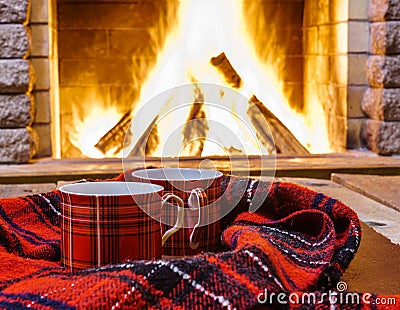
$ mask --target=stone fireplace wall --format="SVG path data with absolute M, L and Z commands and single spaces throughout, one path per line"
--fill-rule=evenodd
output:
M 364 146 L 379 154 L 400 154 L 400 5 L 398 0 L 303 0 L 290 0 L 295 5 L 304 4 L 302 50 L 303 56 L 304 80 L 299 77 L 289 83 L 298 87 L 304 83 L 304 90 L 298 89 L 299 96 L 304 91 L 303 103 L 309 100 L 306 95 L 314 92 L 315 99 L 322 101 L 333 128 L 339 128 L 336 149 L 356 148 Z M 57 53 L 58 34 L 60 30 L 57 15 L 57 0 L 0 0 L 0 163 L 19 163 L 26 162 L 35 157 L 57 157 L 52 136 L 56 135 L 60 112 L 54 110 L 54 102 L 60 99 L 59 82 L 64 96 L 68 94 L 68 88 L 79 86 L 71 72 L 69 80 L 52 79 L 63 66 Z M 91 5 L 115 3 L 132 5 L 130 10 L 136 10 L 139 4 L 143 7 L 150 7 L 154 1 L 147 0 L 133 1 L 106 0 L 102 1 L 59 0 L 65 9 L 76 3 Z M 87 29 L 98 33 L 97 40 L 105 33 L 106 39 L 105 50 L 98 46 L 93 53 L 109 53 L 113 51 L 110 41 L 113 37 L 112 32 L 104 29 Z M 137 25 L 130 29 L 119 29 L 144 43 L 148 38 L 139 29 L 152 28 L 150 18 L 147 25 Z M 77 29 L 65 23 L 61 33 L 62 45 L 72 41 Z M 138 46 L 128 46 L 129 37 L 119 51 L 137 53 Z M 118 88 L 119 93 L 132 91 L 132 82 Z M 323 75 L 312 83 L 306 78 L 310 67 L 309 75 Z M 327 31 L 331 33 L 330 41 L 324 43 L 321 34 Z M 74 61 L 76 55 L 60 54 L 67 61 Z M 263 0 L 267 6 L 274 6 L 280 0 Z M 345 29 L 345 41 L 334 35 L 342 32 L 339 28 Z M 306 17 L 307 9 L 319 13 L 312 18 Z M 288 29 L 292 39 L 298 38 L 296 30 Z M 295 50 L 292 55 L 297 62 L 299 50 Z M 137 13 L 135 23 L 145 14 Z M 148 58 L 150 62 L 155 58 L 150 52 Z M 123 33 L 113 33 L 114 39 Z M 135 77 L 126 75 L 130 82 Z M 114 87 L 105 85 L 110 90 Z M 341 70 L 332 71 L 336 67 Z
M 384 154 L 400 153 L 400 2 L 397 0 L 371 0 L 369 9 L 370 29 L 370 55 L 366 63 L 367 71 L 367 77 L 369 86 L 365 93 L 362 103 L 362 109 L 368 117 L 363 132 L 363 137 L 370 149 L 377 153 Z
M 0 0 L 0 7 L 0 122 L 0 163 L 25 163 L 37 153 L 38 143 L 37 135 L 31 126 L 34 119 L 34 99 L 31 92 L 34 84 L 34 79 L 32 62 L 27 59 L 31 53 L 31 35 L 30 28 L 26 26 L 29 18 L 29 5 L 28 1 L 14 1 Z
M 364 143 L 361 137 L 362 128 L 365 121 L 365 116 L 361 109 L 361 103 L 363 95 L 367 87 L 367 82 L 365 76 L 365 63 L 368 57 L 369 24 L 368 17 L 368 0 L 321 0 L 317 1 L 306 0 L 304 10 L 305 14 L 303 26 L 304 36 L 303 40 L 305 73 L 304 74 L 304 84 L 305 102 L 322 105 L 328 129 L 330 146 L 334 150 L 343 150 L 363 147 Z

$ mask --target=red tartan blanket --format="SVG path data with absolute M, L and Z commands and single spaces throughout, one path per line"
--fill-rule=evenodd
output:
M 256 213 L 247 213 L 254 192 L 266 190 L 269 186 L 261 182 L 251 182 L 247 179 L 225 177 L 224 184 L 228 199 L 240 198 L 240 202 L 230 214 L 223 219 L 224 230 L 221 236 L 221 251 L 214 253 L 208 253 L 182 259 L 147 261 L 133 261 L 70 274 L 60 266 L 60 197 L 57 191 L 16 198 L 0 199 L 0 307 L 8 309 L 40 308 L 47 309 L 104 308 L 108 309 L 167 308 L 216 308 L 239 309 L 261 307 L 277 308 L 328 309 L 333 305 L 343 309 L 383 309 L 387 306 L 374 305 L 382 296 L 359 293 L 340 292 L 336 294 L 333 290 L 355 254 L 360 243 L 361 233 L 358 217 L 354 211 L 339 201 L 291 183 L 273 183 L 266 200 Z M 248 187 L 245 197 L 238 197 L 237 187 L 244 184 Z M 397 307 L 389 305 L 388 309 L 398 309 L 400 300 L 399 296 L 383 296 L 397 302 Z M 125 175 L 121 175 L 114 180 L 123 180 Z

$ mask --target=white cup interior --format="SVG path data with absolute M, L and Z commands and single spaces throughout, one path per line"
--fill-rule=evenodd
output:
M 60 191 L 65 193 L 77 195 L 98 195 L 104 196 L 127 195 L 140 195 L 157 192 L 163 190 L 162 186 L 147 183 L 131 182 L 86 182 L 82 183 L 77 183 L 64 185 L 59 188 Z
M 220 171 L 202 169 L 184 168 L 158 168 L 156 169 L 148 169 L 133 171 L 132 176 L 150 180 L 157 180 L 180 181 L 188 181 L 207 180 L 214 179 L 223 175 Z

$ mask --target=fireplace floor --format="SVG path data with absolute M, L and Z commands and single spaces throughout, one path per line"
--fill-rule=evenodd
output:
M 65 159 L 57 160 L 48 158 L 33 160 L 30 164 L 14 165 L 0 165 L 0 184 L 8 184 L 41 183 L 56 182 L 60 180 L 74 180 L 82 178 L 106 178 L 115 176 L 122 172 L 123 167 L 136 168 L 146 166 L 157 166 L 176 167 L 178 162 L 175 158 L 165 159 L 161 163 L 159 158 L 146 158 L 145 162 L 143 158 L 131 159 L 122 166 L 122 159 Z M 400 175 L 400 156 L 378 156 L 369 152 L 359 151 L 352 151 L 344 153 L 300 156 L 288 156 L 278 155 L 276 161 L 276 177 L 299 177 L 323 179 L 330 179 L 332 173 L 341 173 L 383 175 Z M 231 173 L 231 167 L 235 166 L 235 171 L 249 171 L 252 176 L 260 175 L 261 166 L 260 157 L 225 157 L 220 156 L 206 158 L 212 161 L 215 169 L 225 173 Z M 184 167 L 198 167 L 205 158 L 190 157 L 179 159 L 179 166 Z M 266 156 L 264 164 L 273 168 L 273 160 Z M 271 169 L 267 167 L 265 170 Z
M 358 174 L 334 174 L 332 180 L 339 180 L 340 184 L 330 180 L 311 178 L 278 177 L 276 181 L 284 181 L 296 183 L 340 200 L 355 210 L 362 222 L 362 240 L 357 254 L 344 274 L 342 280 L 346 282 L 349 291 L 388 294 L 397 294 L 400 286 L 400 212 L 389 207 L 385 203 L 377 201 L 376 193 L 385 193 L 389 196 L 397 194 L 397 200 L 391 200 L 392 204 L 400 205 L 400 198 L 398 194 L 400 190 L 400 176 L 381 176 L 380 181 L 375 184 L 369 183 L 368 188 L 364 188 L 352 190 L 348 184 L 362 176 Z M 65 180 L 60 173 L 58 182 L 26 184 L 0 184 L 0 197 L 14 197 L 50 191 L 71 180 Z M 115 175 L 118 171 L 110 169 L 107 173 Z M 67 164 L 58 162 L 56 166 L 53 162 L 54 167 Z M 385 180 L 391 184 L 389 188 L 385 186 Z M 44 165 L 43 161 L 41 164 L 37 163 L 31 166 Z M 353 166 L 352 169 L 362 169 L 357 166 Z M 376 161 L 373 168 L 378 170 Z M 395 166 L 398 172 L 399 166 Z M 50 163 L 45 166 L 49 167 Z M 343 180 L 347 180 L 346 184 Z
M 276 180 L 292 182 L 309 188 L 340 200 L 356 211 L 361 221 L 362 229 L 362 235 L 360 247 L 355 257 L 344 274 L 342 279 L 348 286 L 348 291 L 390 294 L 399 294 L 400 280 L 400 195 L 400 175 L 392 176 L 384 176 L 334 173 L 331 180 L 304 178 L 278 178 Z

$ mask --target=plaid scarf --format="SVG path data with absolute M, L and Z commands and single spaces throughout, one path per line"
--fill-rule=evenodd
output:
M 223 218 L 220 251 L 179 259 L 147 261 L 131 261 L 70 274 L 60 266 L 60 195 L 57 191 L 16 198 L 0 198 L 0 308 L 47 308 L 62 309 L 89 308 L 126 309 L 149 308 L 159 309 L 180 308 L 196 309 L 213 308 L 241 309 L 262 307 L 290 309 L 331 309 L 332 305 L 345 309 L 384 309 L 384 306 L 374 305 L 374 301 L 383 296 L 368 294 L 368 301 L 362 293 L 331 292 L 354 256 L 360 243 L 361 234 L 360 223 L 355 212 L 339 201 L 291 183 L 265 183 L 242 178 L 224 177 L 223 185 L 227 200 L 240 201 L 231 212 Z M 270 188 L 267 198 L 255 213 L 247 212 L 257 191 L 266 191 Z M 246 195 L 237 198 L 243 185 L 247 188 Z M 130 180 L 126 175 L 122 174 L 113 180 Z M 400 296 L 385 296 L 392 298 L 400 305 Z

